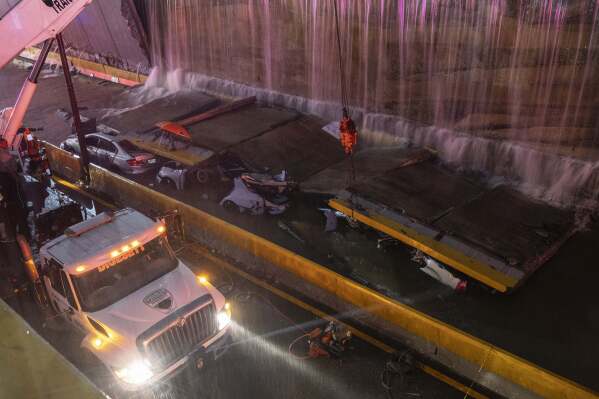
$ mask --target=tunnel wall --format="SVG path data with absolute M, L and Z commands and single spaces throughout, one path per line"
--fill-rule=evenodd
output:
M 360 129 L 359 144 L 394 145 L 407 143 L 436 149 L 442 161 L 461 170 L 501 179 L 528 195 L 559 206 L 597 208 L 599 195 L 599 115 L 594 111 L 599 102 L 598 48 L 599 2 L 586 0 L 338 0 L 342 50 L 348 85 L 348 100 Z M 106 33 L 101 44 L 73 40 L 75 51 L 132 69 L 154 67 L 146 84 L 173 90 L 192 88 L 233 97 L 256 96 L 262 103 L 293 108 L 332 121 L 340 116 L 340 88 L 333 0 L 96 0 L 95 4 L 112 4 L 111 12 L 121 13 L 113 19 L 123 32 L 117 38 L 134 46 L 146 31 L 149 62 L 145 64 L 136 51 L 98 50 L 117 37 Z M 106 21 L 114 22 L 98 12 L 88 18 L 116 33 Z M 83 15 L 76 23 L 85 25 Z M 100 54 L 120 54 L 111 58 Z
M 491 137 L 586 146 L 599 145 L 596 129 L 597 119 L 593 110 L 597 102 L 597 6 L 593 1 L 483 0 L 338 0 L 344 70 L 347 74 L 349 103 L 370 113 L 398 115 L 409 120 Z M 316 0 L 213 0 L 200 2 L 193 0 L 146 0 L 144 12 L 150 36 L 152 63 L 168 70 L 180 68 L 265 89 L 316 100 L 340 101 L 339 69 L 333 1 Z
M 148 73 L 150 66 L 146 44 L 145 33 L 138 16 L 135 8 L 130 0 L 96 0 L 89 5 L 68 27 L 64 32 L 64 39 L 68 48 L 68 55 L 137 73 Z
M 484 0 L 338 0 L 341 41 L 350 104 L 372 114 L 396 115 L 410 121 L 475 134 L 479 136 L 562 146 L 573 150 L 565 154 L 576 155 L 574 149 L 599 147 L 598 117 L 594 111 L 599 101 L 598 51 L 599 5 L 592 0 Z M 341 95 L 333 0 L 95 0 L 65 32 L 71 55 L 135 72 L 148 73 L 153 64 L 167 71 L 181 69 L 258 88 L 312 100 L 339 102 Z

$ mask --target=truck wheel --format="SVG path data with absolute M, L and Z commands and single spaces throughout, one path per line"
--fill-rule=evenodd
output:
M 81 356 L 80 359 L 83 367 L 87 369 L 98 369 L 99 363 L 100 363 L 96 356 L 89 350 L 86 348 L 82 348 L 81 352 Z
M 86 372 L 94 383 L 112 399 L 127 399 L 130 395 L 120 387 L 113 374 L 90 350 L 83 348 L 81 357 L 82 365 Z

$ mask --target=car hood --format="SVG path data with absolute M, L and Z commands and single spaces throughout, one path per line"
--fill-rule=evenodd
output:
M 133 340 L 143 332 L 173 312 L 194 300 L 206 294 L 210 293 L 207 288 L 198 283 L 195 275 L 180 261 L 178 267 L 172 271 L 106 308 L 90 314 L 92 318 L 113 330 L 120 336 Z M 172 306 L 164 306 L 170 304 Z

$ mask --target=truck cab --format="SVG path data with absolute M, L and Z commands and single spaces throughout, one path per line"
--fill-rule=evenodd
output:
M 223 295 L 204 278 L 198 277 L 176 257 L 168 242 L 165 224 L 155 221 L 132 209 L 125 209 L 114 213 L 106 212 L 68 228 L 64 234 L 45 244 L 40 250 L 41 273 L 49 301 L 56 312 L 63 315 L 72 326 L 83 334 L 82 347 L 90 352 L 109 369 L 123 390 L 135 391 L 164 380 L 173 375 L 189 361 L 201 364 L 222 352 L 229 338 L 228 332 L 231 321 L 231 310 Z

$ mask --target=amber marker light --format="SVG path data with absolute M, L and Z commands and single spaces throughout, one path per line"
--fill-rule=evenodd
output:
M 93 344 L 94 348 L 99 349 L 103 346 L 104 343 L 102 339 L 98 337 L 97 337 L 92 340 L 92 346 Z
M 110 255 L 111 255 L 112 258 L 116 258 L 119 254 L 120 253 L 116 250 L 115 250 L 113 251 L 112 251 Z
M 164 233 L 166 230 L 165 226 L 163 225 L 159 226 L 157 229 L 158 233 Z
M 202 284 L 207 284 L 208 282 L 208 280 L 206 276 L 202 275 L 201 275 L 199 276 L 198 277 L 198 281 Z
M 81 266 L 77 266 L 75 270 L 77 273 L 81 273 L 85 271 L 86 269 L 87 268 L 83 265 L 79 265 Z
M 139 246 L 140 245 L 139 241 L 135 240 L 136 241 L 131 242 L 130 246 L 133 248 L 135 248 Z

